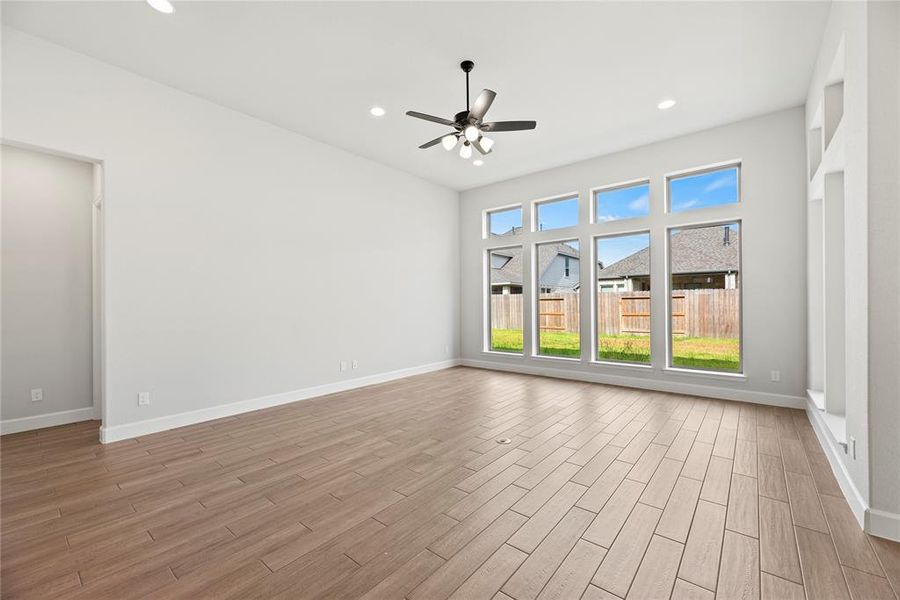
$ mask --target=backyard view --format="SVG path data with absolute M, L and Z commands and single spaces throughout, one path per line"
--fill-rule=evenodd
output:
M 671 366 L 708 370 L 741 371 L 740 345 L 739 224 L 731 224 L 670 230 L 671 289 Z M 651 364 L 649 242 L 647 233 L 597 238 L 597 309 L 596 314 L 597 360 Z M 537 255 L 541 274 L 537 299 L 538 343 L 535 353 L 542 356 L 580 357 L 580 295 L 578 291 L 579 255 L 576 242 L 539 244 Z M 523 350 L 523 303 L 521 269 L 521 247 L 491 251 L 490 350 L 521 354 Z
M 696 338 L 684 337 L 673 340 L 673 365 L 679 366 L 708 369 L 738 370 L 740 365 L 738 340 L 725 338 Z M 598 359 L 645 363 L 650 360 L 649 335 L 608 335 L 599 337 Z M 562 356 L 578 356 L 580 339 L 579 335 L 566 332 L 553 332 L 542 334 L 541 353 Z M 493 350 L 519 353 L 523 352 L 523 337 L 522 330 L 494 329 L 492 333 Z

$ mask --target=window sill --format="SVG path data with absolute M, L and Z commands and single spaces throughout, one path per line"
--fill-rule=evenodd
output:
M 824 392 L 810 389 L 807 389 L 807 394 L 810 400 L 813 402 L 817 409 L 821 410 L 825 410 L 825 396 Z
M 556 361 L 574 363 L 579 363 L 583 362 L 581 357 L 568 357 L 556 356 L 540 355 L 536 354 L 529 357 L 539 360 Z
M 606 361 L 596 360 L 592 360 L 590 364 L 601 366 L 632 368 L 644 370 L 653 370 L 653 364 L 645 364 L 625 362 Z
M 710 371 L 695 369 L 688 369 L 673 367 L 664 367 L 663 372 L 667 374 L 683 375 L 697 377 L 735 381 L 746 381 L 747 377 L 742 373 L 733 373 Z
M 844 447 L 846 453 L 847 442 L 846 427 L 846 419 L 844 415 L 835 414 L 822 411 L 823 421 L 831 434 L 837 443 Z
M 486 355 L 495 356 L 500 356 L 516 358 L 524 358 L 524 354 L 522 353 L 505 352 L 501 351 L 487 350 L 482 350 L 481 353 Z

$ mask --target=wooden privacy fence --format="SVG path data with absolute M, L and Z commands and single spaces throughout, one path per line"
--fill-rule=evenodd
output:
M 739 303 L 740 297 L 738 289 L 704 289 L 700 290 L 675 290 L 672 294 L 672 325 L 675 334 L 697 337 L 737 338 L 739 333 L 740 308 Z M 598 330 L 601 335 L 630 334 L 647 334 L 650 330 L 650 292 L 600 292 L 597 296 Z M 578 292 L 540 294 L 540 325 L 542 330 L 575 332 L 579 331 L 580 298 Z M 491 298 L 492 329 L 522 329 L 523 298 L 521 294 L 500 295 L 495 293 Z

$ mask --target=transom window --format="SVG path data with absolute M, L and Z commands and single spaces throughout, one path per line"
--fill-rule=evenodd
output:
M 667 179 L 668 191 L 668 210 L 673 213 L 705 208 L 740 202 L 740 165 L 732 165 L 727 167 L 711 169 L 675 176 L 671 176 Z
M 516 206 L 516 207 L 500 209 L 486 212 L 486 229 L 489 237 L 501 237 L 519 234 L 522 230 L 522 206 Z
M 648 181 L 628 184 L 595 190 L 594 195 L 595 222 L 599 223 L 647 216 L 650 212 L 649 201 L 650 185 Z
M 578 214 L 579 210 L 578 195 L 543 201 L 535 203 L 535 208 L 534 231 L 543 231 L 576 226 L 578 223 Z

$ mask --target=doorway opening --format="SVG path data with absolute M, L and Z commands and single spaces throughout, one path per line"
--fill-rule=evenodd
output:
M 103 285 L 102 252 L 103 228 L 102 207 L 104 180 L 101 162 L 3 140 L 0 146 L 0 170 L 2 174 L 2 205 L 0 209 L 0 258 L 0 327 L 2 331 L 0 388 L 0 434 L 10 434 L 72 423 L 101 420 L 104 413 L 103 372 Z

